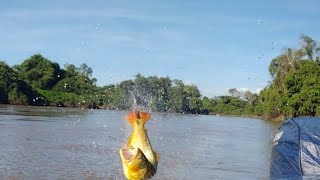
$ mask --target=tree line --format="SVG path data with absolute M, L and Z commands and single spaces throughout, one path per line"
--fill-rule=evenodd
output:
M 271 78 L 270 84 L 259 93 L 259 102 L 256 108 L 256 113 L 262 116 L 266 119 L 283 119 L 284 117 L 311 116 L 320 116 L 320 45 L 310 37 L 302 34 L 300 38 L 301 47 L 297 49 L 291 48 L 286 48 L 283 53 L 273 59 L 272 60 L 269 66 L 269 71 Z
M 0 103 L 13 104 L 47 106 L 70 107 L 102 108 L 106 109 L 127 110 L 131 109 L 135 106 L 146 107 L 150 110 L 160 112 L 190 113 L 197 114 L 221 113 L 222 114 L 243 114 L 252 110 L 252 103 L 239 98 L 228 96 L 211 98 L 205 97 L 201 94 L 197 86 L 186 84 L 180 80 L 154 76 L 146 77 L 138 73 L 133 79 L 123 81 L 118 84 L 112 84 L 101 86 L 96 85 L 97 79 L 92 77 L 93 70 L 86 64 L 82 64 L 78 67 L 71 64 L 66 64 L 62 69 L 59 64 L 48 59 L 39 54 L 36 54 L 25 60 L 21 64 L 10 67 L 3 61 L 0 62 Z M 241 110 L 246 108 L 246 111 Z
M 213 98 L 206 97 L 201 94 L 197 86 L 186 84 L 180 80 L 154 76 L 146 77 L 138 73 L 133 79 L 123 81 L 117 84 L 111 84 L 103 86 L 96 86 L 97 79 L 92 77 L 93 70 L 86 64 L 82 64 L 78 67 L 71 64 L 65 64 L 62 69 L 59 64 L 48 59 L 39 54 L 34 55 L 22 62 L 21 64 L 10 67 L 3 61 L 0 62 L 0 103 L 13 104 L 70 107 L 103 108 L 107 109 L 126 110 L 132 109 L 135 106 L 148 107 L 151 111 L 164 112 L 186 113 L 201 114 L 211 114 L 257 116 L 267 119 L 282 119 L 289 116 L 313 116 L 320 115 L 320 46 L 316 41 L 305 35 L 300 36 L 301 47 L 297 49 L 287 48 L 283 53 L 271 60 L 269 67 L 269 71 L 271 79 L 268 85 L 258 95 L 249 91 L 242 92 L 235 88 L 229 89 L 229 95 L 212 97 Z

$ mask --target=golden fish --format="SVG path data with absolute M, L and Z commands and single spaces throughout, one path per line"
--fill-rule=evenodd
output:
M 122 161 L 124 173 L 127 179 L 137 180 L 144 179 L 148 179 L 152 177 L 156 172 L 159 158 L 156 152 L 152 148 L 147 134 L 147 130 L 144 128 L 144 124 L 149 120 L 151 116 L 150 113 L 144 112 L 134 111 L 125 116 L 128 121 L 133 127 L 133 131 L 127 143 L 124 147 L 120 149 L 120 156 Z

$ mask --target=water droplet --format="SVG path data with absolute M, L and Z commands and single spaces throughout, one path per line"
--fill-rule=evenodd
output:
M 97 24 L 96 25 L 95 29 L 98 30 L 100 29 L 100 24 L 99 23 Z
M 167 27 L 165 25 L 163 28 L 164 31 L 167 31 Z
M 185 131 L 185 132 L 188 137 L 191 133 L 191 128 L 186 128 Z

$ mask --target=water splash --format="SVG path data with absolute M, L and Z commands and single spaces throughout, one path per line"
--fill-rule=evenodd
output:
M 136 89 L 132 89 L 134 90 L 129 91 L 132 101 L 131 110 L 134 111 L 138 110 L 141 111 L 151 112 L 152 110 L 152 96 L 150 92 L 149 94 L 146 90 L 134 88 Z
M 131 90 L 128 90 L 129 95 L 127 100 L 126 102 L 126 106 L 129 107 L 129 111 L 139 111 L 152 112 L 152 99 L 153 97 L 151 93 L 145 89 L 143 88 L 135 88 Z M 125 122 L 123 127 L 119 128 L 123 135 L 123 138 L 121 138 L 121 143 L 122 141 L 124 145 L 125 144 L 127 143 L 127 139 L 130 135 L 132 131 L 132 127 L 129 123 Z

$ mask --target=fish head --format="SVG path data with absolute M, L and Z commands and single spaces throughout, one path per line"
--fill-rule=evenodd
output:
M 147 159 L 143 153 L 139 148 L 135 149 L 132 149 L 128 147 L 126 148 L 121 148 L 120 150 L 120 154 L 123 166 L 124 173 L 127 179 L 148 179 L 152 177 L 156 172 L 156 167 L 151 164 Z

